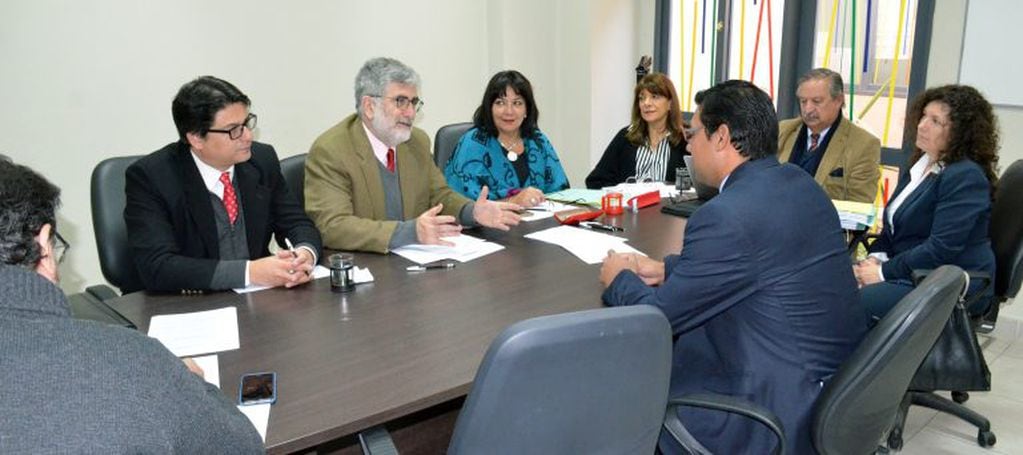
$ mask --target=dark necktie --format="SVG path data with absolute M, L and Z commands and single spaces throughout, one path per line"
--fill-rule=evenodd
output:
M 220 181 L 224 187 L 223 197 L 222 200 L 229 219 L 230 224 L 234 224 L 237 218 L 238 210 L 236 195 L 228 172 L 223 172 L 220 177 Z
M 395 151 L 393 148 L 389 148 L 387 152 L 386 160 L 386 164 L 387 170 L 391 173 L 395 173 Z
M 809 146 L 808 152 L 814 152 L 817 148 L 819 144 L 820 134 L 818 133 L 813 133 L 810 137 L 811 141 L 810 148 Z

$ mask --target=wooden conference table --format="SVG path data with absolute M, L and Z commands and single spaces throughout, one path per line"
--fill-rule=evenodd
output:
M 272 406 L 265 445 L 270 453 L 286 453 L 306 449 L 466 395 L 488 345 L 509 324 L 533 317 L 602 307 L 598 265 L 588 265 L 558 246 L 524 238 L 524 234 L 557 225 L 553 219 L 521 223 L 509 232 L 473 229 L 466 233 L 505 245 L 505 249 L 450 269 L 411 273 L 404 271 L 411 262 L 399 256 L 355 253 L 356 265 L 370 268 L 376 280 L 345 294 L 331 292 L 328 278 L 292 290 L 276 289 L 241 295 L 229 292 L 197 296 L 131 294 L 115 300 L 111 305 L 146 333 L 152 315 L 199 311 L 231 306 L 237 307 L 241 349 L 219 353 L 221 388 L 228 397 L 236 397 L 239 378 L 247 372 L 272 371 L 278 373 L 278 401 Z M 601 220 L 623 227 L 630 244 L 655 259 L 679 251 L 685 219 L 659 213 L 659 205 Z

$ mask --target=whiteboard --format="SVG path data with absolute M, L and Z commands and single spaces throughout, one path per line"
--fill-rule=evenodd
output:
M 968 5 L 959 77 L 960 83 L 973 86 L 983 93 L 991 104 L 1023 107 L 1023 60 L 1018 45 L 1023 35 L 1023 5 L 1017 0 L 969 0 Z M 934 30 L 933 33 L 942 33 L 942 30 Z

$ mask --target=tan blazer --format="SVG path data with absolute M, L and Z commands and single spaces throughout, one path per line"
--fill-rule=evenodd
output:
M 380 177 L 378 163 L 358 114 L 352 114 L 319 136 L 312 146 L 305 165 L 305 186 L 304 190 L 306 210 L 321 233 L 324 247 L 331 249 L 356 250 L 385 253 L 398 221 L 386 221 L 385 196 Z M 429 138 L 421 129 L 413 128 L 411 139 L 396 148 L 396 159 L 403 204 L 403 219 L 412 220 L 439 202 L 444 204 L 443 214 L 457 216 L 462 208 L 469 200 L 450 189 L 440 171 L 433 162 Z
M 880 141 L 870 133 L 844 118 L 830 139 L 814 178 L 831 199 L 874 203 L 880 174 Z M 781 121 L 779 127 L 779 161 L 788 162 L 803 123 L 799 118 Z

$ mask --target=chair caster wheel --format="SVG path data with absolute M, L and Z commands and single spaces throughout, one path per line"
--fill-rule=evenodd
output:
M 888 436 L 887 441 L 887 447 L 892 450 L 896 451 L 900 451 L 903 445 L 902 432 L 901 428 L 896 428 L 891 431 Z
M 993 446 L 996 442 L 996 438 L 994 433 L 990 431 L 979 431 L 977 439 L 980 446 L 985 448 Z
M 951 391 L 952 400 L 956 403 L 961 404 L 965 402 L 970 398 L 968 392 Z

